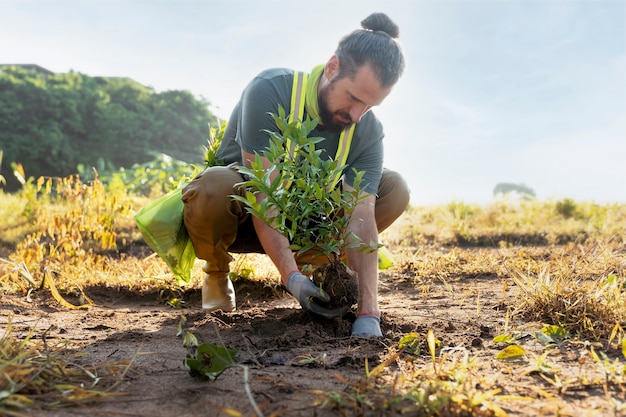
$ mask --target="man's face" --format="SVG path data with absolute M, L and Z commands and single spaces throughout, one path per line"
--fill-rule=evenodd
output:
M 337 78 L 338 66 L 334 68 L 332 58 L 327 65 L 331 67 L 325 71 L 326 78 L 318 93 L 319 111 L 321 122 L 327 130 L 335 132 L 341 131 L 350 124 L 359 122 L 364 114 L 374 106 L 379 105 L 387 96 L 392 88 L 382 88 L 379 83 L 369 65 L 359 68 L 353 78 L 345 77 Z

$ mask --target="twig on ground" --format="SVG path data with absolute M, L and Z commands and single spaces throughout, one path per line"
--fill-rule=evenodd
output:
M 240 365 L 243 369 L 244 373 L 244 389 L 247 395 L 253 409 L 257 417 L 265 417 L 261 411 L 256 403 L 254 399 L 253 394 L 249 385 L 249 374 L 248 367 L 244 365 Z

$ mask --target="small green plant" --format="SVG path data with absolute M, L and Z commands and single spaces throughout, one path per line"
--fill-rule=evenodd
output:
M 123 190 L 130 192 L 137 195 L 146 196 L 160 195 L 177 188 L 179 184 L 193 177 L 198 170 L 198 168 L 192 164 L 174 159 L 168 155 L 161 153 L 154 153 L 154 159 L 148 162 L 134 165 L 128 169 L 121 169 L 102 178 L 102 181 L 107 184 L 107 189 L 113 193 Z
M 217 151 L 221 144 L 223 139 L 226 127 L 226 121 L 221 121 L 218 128 L 212 127 L 209 126 L 209 136 L 205 150 L 205 167 L 217 166 L 221 166 L 225 165 L 224 161 L 217 159 Z
M 409 333 L 403 336 L 398 343 L 398 348 L 406 353 L 413 355 L 419 355 L 422 350 L 426 351 L 430 351 L 431 348 L 436 350 L 430 353 L 433 355 L 441 350 L 442 346 L 441 341 L 435 338 L 431 328 L 426 334 L 419 334 L 415 332 Z
M 551 345 L 570 338 L 571 336 L 569 331 L 560 326 L 554 325 L 550 325 L 542 327 L 541 331 L 535 332 L 535 337 L 538 341 L 547 345 Z
M 270 136 L 270 144 L 261 156 L 257 153 L 249 168 L 243 167 L 239 170 L 249 178 L 241 185 L 248 190 L 242 195 L 233 195 L 235 199 L 244 203 L 247 211 L 271 226 L 289 240 L 291 248 L 298 256 L 306 252 L 315 256 L 325 256 L 328 261 L 312 272 L 313 282 L 323 287 L 331 297 L 328 307 L 349 307 L 357 302 L 357 275 L 341 261 L 346 249 L 353 248 L 376 250 L 381 246 L 374 242 L 366 243 L 349 230 L 350 216 L 365 197 L 360 187 L 365 172 L 356 172 L 353 187 L 344 190 L 336 186 L 345 166 L 341 166 L 337 160 L 323 158 L 315 145 L 323 141 L 323 137 L 308 137 L 317 125 L 317 120 L 295 121 L 290 122 L 283 108 L 279 106 L 278 115 L 272 115 L 280 132 L 267 132 Z
M 183 345 L 187 350 L 186 358 L 183 360 L 183 364 L 189 375 L 196 379 L 203 381 L 209 380 L 213 381 L 217 379 L 221 373 L 234 364 L 237 355 L 237 351 L 226 347 L 213 344 L 205 343 L 200 344 L 197 338 L 194 334 L 187 330 L 187 320 L 185 316 L 180 317 L 178 329 L 178 336 L 183 336 Z

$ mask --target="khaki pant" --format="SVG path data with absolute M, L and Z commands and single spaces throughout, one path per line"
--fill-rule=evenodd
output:
M 184 205 L 184 223 L 192 242 L 197 257 L 207 262 L 207 272 L 229 272 L 229 264 L 233 259 L 230 253 L 265 253 L 257 237 L 252 221 L 252 216 L 245 211 L 244 204 L 229 197 L 233 194 L 243 195 L 244 190 L 236 185 L 244 180 L 236 170 L 235 165 L 225 167 L 210 167 L 196 177 L 183 189 L 182 198 Z M 380 233 L 391 225 L 405 210 L 409 202 L 409 189 L 403 178 L 396 172 L 384 169 L 377 195 L 375 209 L 375 216 L 378 229 Z M 305 254 L 297 259 L 298 264 L 314 263 L 313 258 Z M 319 263 L 323 263 L 323 259 L 318 257 Z

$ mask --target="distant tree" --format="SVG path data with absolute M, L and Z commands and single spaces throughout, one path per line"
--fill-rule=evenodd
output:
M 494 188 L 493 192 L 493 196 L 496 197 L 500 195 L 506 195 L 515 194 L 519 195 L 522 199 L 530 199 L 536 197 L 535 191 L 531 188 L 522 183 L 517 184 L 511 183 L 498 183 Z
M 567 219 L 569 218 L 576 217 L 578 212 L 578 208 L 576 203 L 574 200 L 567 198 L 556 202 L 555 206 L 555 210 L 558 214 Z
M 79 165 L 88 167 L 97 165 L 118 168 L 144 163 L 153 159 L 156 151 L 188 162 L 202 163 L 210 125 L 218 125 L 218 119 L 208 110 L 209 104 L 206 100 L 195 98 L 189 91 L 167 91 L 159 93 L 128 78 L 92 77 L 74 72 L 50 75 L 18 67 L 3 67 L 0 71 L 0 146 L 6 162 L 20 162 L 28 176 L 64 176 L 76 173 Z M 7 181 L 7 190 L 15 189 L 19 186 L 5 163 L 0 173 Z

